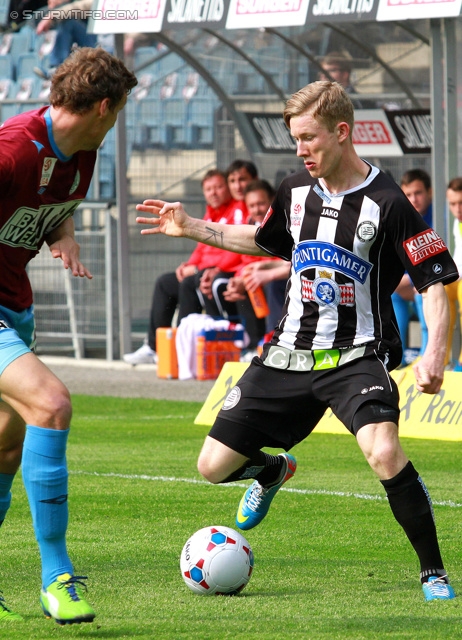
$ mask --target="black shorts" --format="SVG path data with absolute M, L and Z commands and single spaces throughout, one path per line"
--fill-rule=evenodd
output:
M 249 367 L 228 395 L 208 435 L 246 456 L 263 447 L 281 448 L 287 451 L 306 438 L 320 421 L 326 410 L 330 409 L 353 435 L 363 426 L 371 422 L 386 421 L 390 418 L 371 419 L 367 411 L 361 412 L 364 417 L 363 422 L 353 419 L 359 408 L 368 403 L 375 403 L 391 409 L 388 415 L 399 416 L 399 394 L 397 386 L 381 360 L 376 355 L 363 357 L 336 368 L 325 370 L 300 372 L 276 369 L 264 365 L 260 358 L 254 358 Z

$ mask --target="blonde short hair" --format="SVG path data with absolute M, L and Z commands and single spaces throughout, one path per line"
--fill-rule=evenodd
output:
M 317 81 L 307 85 L 291 96 L 288 100 L 283 113 L 283 117 L 287 127 L 290 127 L 290 119 L 308 112 L 315 118 L 320 121 L 332 132 L 339 122 L 346 122 L 350 127 L 350 137 L 352 133 L 354 124 L 354 107 L 347 93 L 339 83 L 327 81 Z

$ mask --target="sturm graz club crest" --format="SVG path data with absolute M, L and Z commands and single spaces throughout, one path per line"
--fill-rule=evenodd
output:
M 362 221 L 358 226 L 356 230 L 356 235 L 360 242 L 370 242 L 374 240 L 377 234 L 377 227 L 373 222 L 369 221 Z
M 315 301 L 321 306 L 337 306 L 340 302 L 340 290 L 336 282 L 328 277 L 319 277 L 313 281 L 313 290 Z

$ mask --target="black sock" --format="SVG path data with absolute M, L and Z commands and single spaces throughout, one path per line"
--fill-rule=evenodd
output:
M 285 460 L 280 456 L 276 456 L 258 451 L 241 467 L 224 479 L 221 483 L 227 483 L 251 478 L 257 480 L 263 486 L 270 486 L 278 481 Z
M 439 547 L 430 497 L 424 483 L 410 461 L 395 477 L 388 480 L 381 481 L 386 491 L 391 509 L 397 521 L 401 525 L 419 558 L 421 571 L 421 581 L 425 583 L 430 575 L 444 576 L 445 573 Z

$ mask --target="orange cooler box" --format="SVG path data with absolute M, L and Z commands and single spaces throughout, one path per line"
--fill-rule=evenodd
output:
M 158 328 L 156 332 L 156 349 L 158 361 L 157 364 L 157 377 L 167 379 L 174 379 L 178 378 L 178 364 L 175 340 L 176 332 L 176 328 L 167 327 L 165 328 Z
M 204 330 L 197 338 L 196 346 L 197 364 L 197 372 L 196 376 L 198 380 L 216 379 L 220 373 L 223 366 L 226 362 L 238 362 L 241 354 L 241 349 L 234 344 L 234 341 L 243 340 L 243 331 L 237 330 Z

